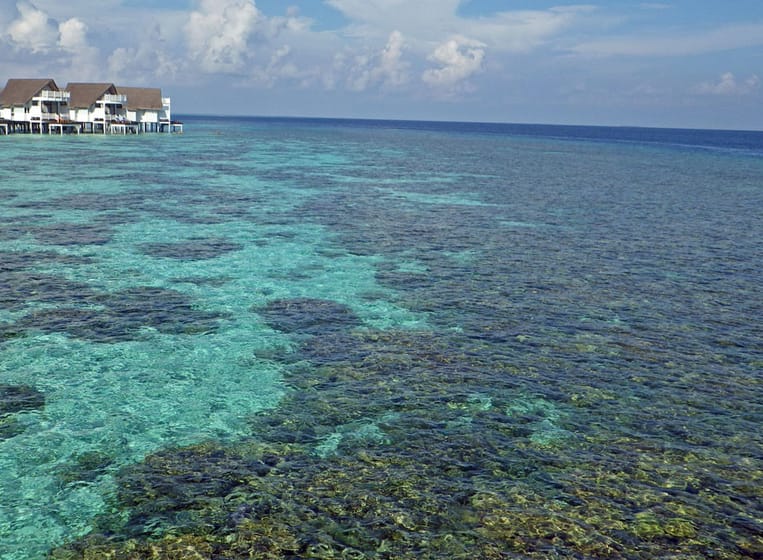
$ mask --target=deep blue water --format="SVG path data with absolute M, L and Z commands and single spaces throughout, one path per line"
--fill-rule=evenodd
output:
M 186 134 L 127 137 L 0 136 L 0 555 L 2 559 L 123 557 L 282 558 L 759 558 L 763 553 L 763 326 L 763 211 L 763 132 L 321 119 L 186 117 Z
M 763 131 L 750 131 L 630 127 L 494 123 L 392 120 L 268 117 L 238 119 L 243 122 L 254 122 L 264 125 L 329 128 L 334 127 L 368 130 L 405 130 L 439 132 L 449 134 L 464 134 L 537 137 L 548 139 L 567 139 L 573 141 L 593 141 L 659 145 L 664 148 L 673 147 L 679 148 L 736 151 L 759 157 L 763 148 Z M 203 119 L 209 122 L 228 122 L 231 117 L 203 117 L 191 116 L 184 119 Z

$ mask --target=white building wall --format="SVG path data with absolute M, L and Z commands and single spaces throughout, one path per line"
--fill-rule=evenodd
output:
M 165 121 L 171 121 L 171 97 L 166 97 L 162 99 L 163 104 L 163 108 L 161 113 L 159 116 L 160 120 Z
M 157 111 L 151 110 L 144 111 L 139 111 L 139 119 L 135 119 L 142 123 L 159 123 L 159 116 Z
M 16 121 L 24 122 L 28 120 L 28 113 L 25 107 L 21 106 L 14 106 L 12 109 L 11 120 Z
M 90 113 L 89 109 L 78 108 L 70 109 L 70 119 L 77 122 L 90 122 Z
M 28 115 L 30 119 L 35 120 L 40 120 L 42 116 L 42 111 L 41 106 L 39 103 L 35 105 L 33 104 L 29 107 L 29 111 Z
M 154 124 L 159 122 L 159 113 L 155 110 L 126 110 L 125 115 L 127 120 L 133 122 L 139 123 Z

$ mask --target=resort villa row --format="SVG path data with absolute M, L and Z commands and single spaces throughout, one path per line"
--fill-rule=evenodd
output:
M 79 133 L 103 133 L 182 132 L 182 123 L 171 120 L 171 98 L 163 97 L 160 89 L 116 86 L 112 83 L 70 83 L 61 90 L 53 79 L 9 79 L 0 93 L 0 134 L 22 133 L 49 134 Z

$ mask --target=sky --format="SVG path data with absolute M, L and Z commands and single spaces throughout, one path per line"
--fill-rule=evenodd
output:
M 13 77 L 54 78 L 60 87 L 73 81 L 112 82 L 121 85 L 161 87 L 164 95 L 172 97 L 174 114 L 335 117 L 763 130 L 763 0 L 673 0 L 646 2 L 620 0 L 577 2 L 531 0 L 199 0 L 0 0 L 0 86 Z

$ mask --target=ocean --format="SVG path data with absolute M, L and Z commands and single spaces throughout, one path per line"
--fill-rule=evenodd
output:
M 762 558 L 763 537 L 763 133 L 599 127 L 187 116 L 182 136 L 0 136 L 0 560 L 112 558 L 544 558 Z

